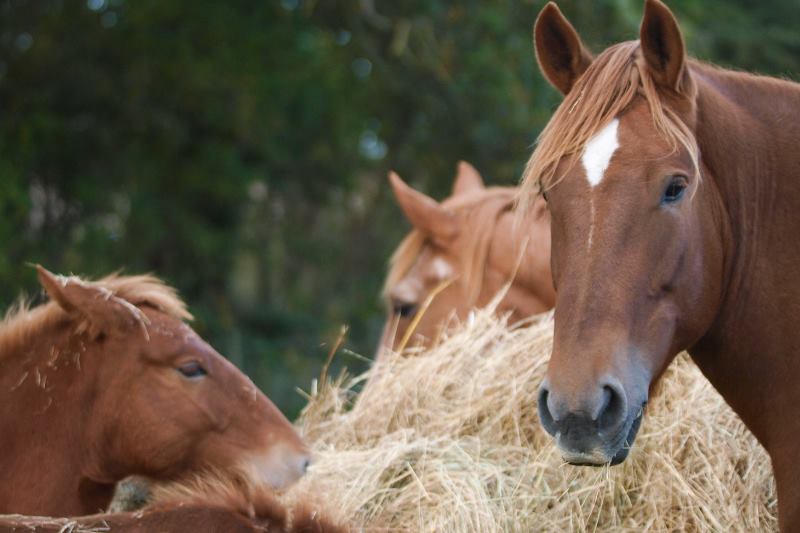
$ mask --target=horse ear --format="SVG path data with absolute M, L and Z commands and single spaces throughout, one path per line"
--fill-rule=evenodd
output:
M 407 185 L 395 172 L 389 171 L 389 180 L 396 198 L 404 214 L 414 227 L 441 243 L 451 240 L 457 234 L 457 224 L 454 215 L 431 198 Z
M 551 84 L 563 94 L 566 95 L 580 76 L 586 71 L 593 59 L 591 54 L 584 46 L 578 34 L 574 28 L 564 16 L 555 3 L 549 2 L 542 10 L 538 16 L 534 27 L 534 41 L 537 60 L 544 75 Z
M 684 41 L 677 21 L 667 6 L 658 0 L 646 0 L 644 12 L 640 30 L 640 40 L 642 52 L 648 67 L 656 82 L 662 86 L 675 91 L 680 91 L 685 68 L 686 59 Z
M 147 338 L 146 326 L 148 322 L 147 318 L 140 309 L 127 301 L 114 295 L 107 289 L 98 285 L 84 282 L 77 278 L 60 276 L 53 274 L 40 265 L 36 265 L 38 279 L 50 298 L 69 314 L 81 316 L 88 321 L 92 336 L 102 333 L 109 334 L 125 331 L 137 326 L 141 328 Z
M 457 174 L 454 182 L 452 195 L 457 196 L 472 191 L 485 189 L 485 185 L 478 171 L 470 164 L 464 161 L 459 161 L 457 169 Z

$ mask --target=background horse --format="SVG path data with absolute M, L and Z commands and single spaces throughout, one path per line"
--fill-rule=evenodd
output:
M 40 281 L 52 301 L 44 306 L 12 312 L 0 326 L 0 472 L 0 513 L 41 514 L 67 516 L 97 512 L 108 506 L 116 481 L 134 473 L 154 479 L 175 479 L 194 471 L 211 468 L 234 472 L 255 482 L 279 487 L 288 485 L 304 473 L 310 458 L 308 450 L 289 422 L 247 377 L 206 343 L 182 321 L 192 318 L 172 289 L 150 276 L 113 276 L 91 283 L 75 278 L 58 277 L 37 266 Z
M 383 292 L 387 305 L 387 318 L 379 347 L 395 349 L 411 340 L 407 336 L 413 324 L 414 343 L 425 345 L 434 340 L 452 316 L 464 319 L 471 309 L 486 305 L 506 283 L 514 281 L 498 307 L 498 312 L 511 311 L 513 321 L 551 309 L 555 299 L 549 266 L 549 219 L 543 201 L 537 201 L 519 229 L 514 227 L 514 205 L 518 189 L 506 187 L 486 187 L 477 171 L 469 163 L 461 162 L 454 182 L 452 195 L 440 203 L 406 185 L 396 173 L 390 173 L 389 178 L 397 201 L 413 228 L 393 254 Z
M 552 2 L 540 14 L 534 30 L 537 56 L 543 73 L 566 97 L 543 132 L 525 174 L 526 194 L 544 189 L 551 214 L 553 278 L 558 291 L 552 356 L 538 402 L 541 421 L 568 461 L 580 464 L 618 463 L 624 459 L 633 443 L 650 390 L 679 350 L 688 349 L 695 362 L 769 452 L 776 478 L 782 530 L 800 530 L 800 467 L 796 451 L 800 433 L 800 244 L 796 232 L 800 225 L 800 120 L 800 86 L 791 82 L 720 69 L 687 58 L 680 29 L 672 13 L 658 0 L 647 0 L 639 40 L 614 45 L 594 59 Z

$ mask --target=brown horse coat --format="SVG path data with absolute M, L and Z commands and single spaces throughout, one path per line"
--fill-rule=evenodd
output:
M 39 266 L 39 277 L 52 302 L 32 309 L 12 312 L 0 326 L 0 513 L 67 516 L 100 512 L 108 506 L 116 482 L 129 475 L 142 475 L 155 480 L 176 479 L 211 467 L 275 487 L 287 486 L 304 473 L 310 453 L 290 423 L 253 383 L 182 321 L 191 317 L 173 291 L 151 276 L 113 276 L 97 282 L 55 276 Z
M 550 2 L 541 13 L 534 28 L 537 57 L 545 76 L 567 96 L 542 134 L 526 173 L 526 192 L 545 191 L 551 216 L 553 278 L 557 289 L 553 352 L 539 398 L 540 419 L 568 461 L 582 465 L 623 461 L 633 443 L 648 394 L 674 356 L 684 348 L 770 454 L 775 472 L 782 530 L 800 531 L 800 465 L 796 451 L 800 433 L 800 304 L 800 150 L 800 85 L 786 81 L 719 69 L 687 58 L 680 30 L 672 13 L 659 0 L 646 0 L 639 40 L 617 44 L 593 59 L 561 12 Z

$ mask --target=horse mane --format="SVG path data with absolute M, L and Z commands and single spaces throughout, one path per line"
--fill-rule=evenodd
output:
M 88 281 L 75 276 L 66 277 L 64 282 L 74 282 L 101 288 L 111 295 L 121 299 L 137 308 L 149 306 L 180 320 L 189 321 L 193 318 L 174 288 L 167 285 L 161 280 L 150 274 L 126 276 L 115 273 L 96 281 Z M 7 354 L 14 352 L 14 348 L 22 345 L 45 330 L 65 322 L 74 322 L 77 331 L 84 331 L 86 321 L 81 317 L 67 312 L 57 303 L 53 301 L 31 308 L 29 302 L 22 297 L 17 303 L 11 306 L 0 324 L 0 358 Z
M 474 236 L 467 244 L 467 248 L 462 256 L 461 278 L 467 287 L 467 293 L 472 304 L 478 298 L 481 287 L 483 275 L 493 234 L 500 214 L 512 208 L 516 199 L 517 192 L 515 188 L 507 187 L 491 187 L 472 194 L 466 194 L 448 198 L 443 201 L 442 205 L 453 213 L 461 214 L 468 213 L 465 218 L 466 224 L 460 231 L 468 231 Z M 405 237 L 390 258 L 388 274 L 382 290 L 383 300 L 388 300 L 390 289 L 404 277 L 414 265 L 425 247 L 430 245 L 430 237 L 423 232 L 415 228 Z
M 191 505 L 195 506 L 224 508 L 233 511 L 270 526 L 268 531 L 305 532 L 334 533 L 344 533 L 347 529 L 326 518 L 312 501 L 301 501 L 290 507 L 279 501 L 273 492 L 263 485 L 255 485 L 249 482 L 247 476 L 234 476 L 213 470 L 199 473 L 189 478 L 164 485 L 155 485 L 152 490 L 152 499 L 148 506 L 152 508 Z
M 166 484 L 153 486 L 151 498 L 148 507 L 166 507 L 178 505 L 190 505 L 222 507 L 252 518 L 258 517 L 272 522 L 283 527 L 288 523 L 288 513 L 284 506 L 271 495 L 266 488 L 247 482 L 245 476 L 230 476 L 217 471 L 204 471 L 188 478 Z
M 643 58 L 639 41 L 628 41 L 611 46 L 596 58 L 568 93 L 537 140 L 537 145 L 526 166 L 522 179 L 521 203 L 526 203 L 527 199 L 554 186 L 558 181 L 555 173 L 559 163 L 563 157 L 581 152 L 589 140 L 599 131 L 628 108 L 637 97 L 642 96 L 648 104 L 655 128 L 670 144 L 673 150 L 684 147 L 692 158 L 695 168 L 699 171 L 699 150 L 693 134 L 672 109 L 663 105 L 657 86 Z M 694 86 L 688 82 L 685 76 L 676 91 L 693 97 Z

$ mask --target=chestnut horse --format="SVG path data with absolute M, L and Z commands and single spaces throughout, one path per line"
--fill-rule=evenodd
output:
M 679 25 L 667 7 L 657 0 L 646 0 L 639 40 L 613 45 L 594 59 L 554 3 L 548 4 L 539 15 L 534 32 L 537 57 L 545 77 L 566 96 L 539 139 L 523 180 L 528 198 L 538 189 L 545 192 L 551 216 L 552 268 L 557 293 L 553 352 L 537 405 L 541 420 L 568 462 L 591 465 L 622 462 L 633 444 L 651 389 L 675 355 L 684 349 L 771 455 L 780 507 L 779 520 L 783 530 L 800 530 L 800 463 L 796 455 L 800 426 L 800 242 L 795 232 L 800 228 L 800 85 L 788 81 L 725 70 L 687 58 Z
M 518 189 L 507 187 L 486 187 L 479 173 L 468 163 L 460 162 L 454 183 L 452 195 L 440 203 L 408 186 L 393 172 L 388 175 L 395 197 L 413 229 L 393 254 L 383 293 L 387 304 L 387 318 L 378 352 L 384 348 L 397 349 L 404 341 L 418 311 L 422 313 L 413 330 L 416 344 L 426 345 L 435 339 L 450 317 L 456 316 L 463 320 L 471 309 L 486 305 L 510 281 L 514 281 L 498 306 L 498 312 L 511 312 L 514 321 L 551 309 L 555 299 L 550 273 L 549 220 L 544 201 L 539 201 L 525 220 L 524 228 L 514 228 L 514 206 Z M 440 290 L 426 308 L 425 303 L 436 290 Z M 525 244 L 524 258 L 519 257 Z
M 205 473 L 171 485 L 155 489 L 153 502 L 143 509 L 135 512 L 107 513 L 71 518 L 57 518 L 15 515 L 0 516 L 0 533 L 24 531 L 28 532 L 51 533 L 90 531 L 110 531 L 116 533 L 144 533 L 159 532 L 182 533 L 284 533 L 344 533 L 347 529 L 329 520 L 310 502 L 301 502 L 289 509 L 262 486 L 254 487 L 212 474 Z
M 96 282 L 57 276 L 37 266 L 39 279 L 52 301 L 30 310 L 23 308 L 9 315 L 0 327 L 0 512 L 67 516 L 99 512 L 109 504 L 116 481 L 135 473 L 155 480 L 174 479 L 205 468 L 222 469 L 274 487 L 286 486 L 304 474 L 310 453 L 290 423 L 245 375 L 208 345 L 182 321 L 192 318 L 173 290 L 151 276 L 111 276 Z

